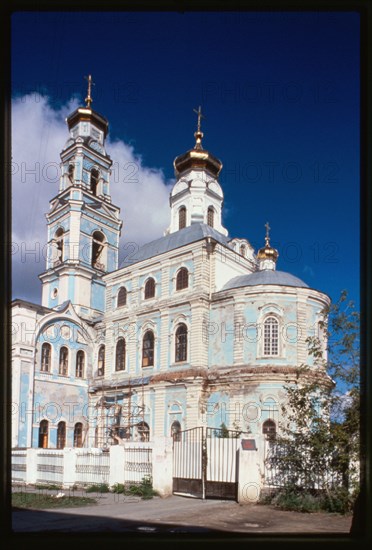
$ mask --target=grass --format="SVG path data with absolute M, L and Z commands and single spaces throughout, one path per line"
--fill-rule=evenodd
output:
M 12 495 L 12 506 L 19 508 L 41 509 L 60 508 L 67 508 L 93 505 L 97 503 L 96 499 L 88 497 L 83 497 L 65 496 L 58 498 L 55 497 L 57 496 L 34 493 L 14 492 Z
M 61 490 L 62 486 L 61 485 L 53 484 L 40 484 L 40 483 L 35 485 L 35 488 L 39 490 Z

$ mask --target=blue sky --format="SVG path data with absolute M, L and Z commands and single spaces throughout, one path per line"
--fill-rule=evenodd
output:
M 44 270 L 42 254 L 36 263 L 31 254 L 22 256 L 22 243 L 27 234 L 40 240 L 41 249 L 46 240 L 45 214 L 50 199 L 58 192 L 58 182 L 19 176 L 34 163 L 59 162 L 58 154 L 67 138 L 64 119 L 70 110 L 82 103 L 86 92 L 85 75 L 91 73 L 94 81 L 93 107 L 110 120 L 110 141 L 107 150 L 120 166 L 120 175 L 112 184 L 112 196 L 121 207 L 124 220 L 122 255 L 129 241 L 140 244 L 162 235 L 168 224 L 168 194 L 173 181 L 173 159 L 193 146 L 196 117 L 192 110 L 201 105 L 206 118 L 202 122 L 203 146 L 224 162 L 220 179 L 225 195 L 224 223 L 232 237 L 246 237 L 256 249 L 264 244 L 265 222 L 270 222 L 272 242 L 279 249 L 278 269 L 290 272 L 336 299 L 342 289 L 348 289 L 352 299 L 359 303 L 359 17 L 357 13 L 282 12 L 274 13 L 34 13 L 14 14 L 12 32 L 13 151 L 14 173 L 13 213 L 14 249 L 13 296 L 39 302 L 40 286 L 36 275 Z M 129 176 L 134 165 L 136 174 L 133 182 Z M 27 202 L 28 216 L 23 214 Z

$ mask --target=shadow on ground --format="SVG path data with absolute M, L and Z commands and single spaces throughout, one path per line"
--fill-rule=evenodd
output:
M 153 535 L 156 534 L 182 534 L 193 533 L 205 535 L 218 534 L 218 537 L 224 536 L 230 538 L 232 534 L 225 531 L 198 526 L 190 525 L 185 526 L 177 524 L 136 520 L 104 517 L 97 515 L 88 515 L 40 510 L 36 510 L 17 508 L 13 508 L 13 533 L 18 534 L 27 533 L 28 536 L 33 533 L 71 533 L 75 534 L 84 533 L 102 533 L 123 532 L 145 536 L 147 534 Z

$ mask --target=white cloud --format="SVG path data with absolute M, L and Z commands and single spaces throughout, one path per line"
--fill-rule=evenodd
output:
M 58 193 L 60 152 L 68 137 L 68 132 L 65 121 L 66 116 L 78 106 L 78 101 L 73 99 L 57 110 L 50 105 L 48 97 L 32 94 L 14 99 L 12 103 L 12 236 L 13 296 L 40 302 L 40 285 L 37 275 L 45 270 L 45 247 L 47 236 L 45 213 L 49 211 L 49 200 Z M 133 147 L 119 140 L 111 142 L 108 138 L 106 145 L 107 151 L 113 161 L 113 170 L 111 188 L 112 202 L 121 208 L 121 217 L 124 222 L 120 246 L 121 251 L 125 253 L 125 243 L 134 242 L 139 245 L 162 236 L 170 221 L 168 198 L 172 182 L 166 182 L 161 170 L 144 166 L 140 155 L 134 151 Z

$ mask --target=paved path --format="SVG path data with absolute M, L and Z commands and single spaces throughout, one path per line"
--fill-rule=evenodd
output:
M 77 508 L 67 508 L 55 510 L 34 510 L 16 509 L 13 513 L 13 532 L 90 532 L 183 533 L 218 533 L 222 534 L 241 533 L 258 533 L 337 534 L 344 535 L 349 533 L 352 516 L 342 516 L 334 514 L 316 513 L 311 514 L 281 511 L 271 506 L 255 505 L 251 504 L 243 505 L 231 501 L 209 500 L 205 501 L 177 496 L 172 496 L 164 499 L 157 497 L 147 501 L 121 495 L 103 494 L 99 496 L 97 505 Z

